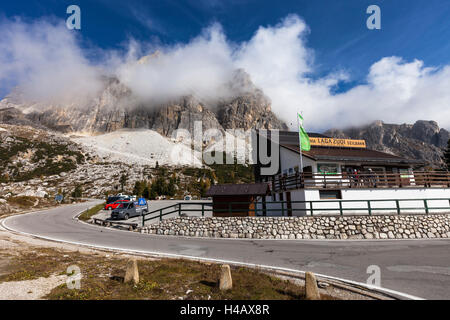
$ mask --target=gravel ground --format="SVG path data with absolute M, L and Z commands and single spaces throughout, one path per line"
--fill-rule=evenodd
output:
M 0 300 L 36 300 L 40 299 L 46 295 L 51 292 L 52 289 L 62 284 L 66 281 L 67 275 L 60 275 L 58 276 L 53 276 L 46 278 L 39 278 L 34 280 L 18 281 L 12 281 L 0 283 Z
M 53 275 L 47 278 L 42 277 L 38 279 L 21 281 L 10 281 L 0 283 L 0 300 L 33 300 L 40 299 L 52 291 L 52 289 L 64 283 L 67 279 L 67 275 Z M 17 255 L 22 252 L 31 251 L 36 247 L 44 247 L 72 251 L 76 251 L 82 253 L 99 253 L 99 251 L 67 244 L 52 242 L 35 238 L 12 233 L 6 230 L 0 224 L 0 252 L 7 252 L 12 255 Z M 0 255 L 0 275 L 8 274 L 9 257 Z M 101 252 L 107 257 L 112 253 Z

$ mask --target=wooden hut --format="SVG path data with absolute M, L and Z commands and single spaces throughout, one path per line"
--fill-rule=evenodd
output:
M 265 198 L 265 196 L 269 194 L 270 188 L 267 183 L 257 183 L 253 184 L 230 184 L 212 185 L 205 195 L 213 198 L 213 217 L 225 217 L 236 216 L 240 217 L 245 216 L 256 216 L 256 203 L 260 197 Z

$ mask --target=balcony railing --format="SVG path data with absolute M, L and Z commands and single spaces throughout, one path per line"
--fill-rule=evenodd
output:
M 337 189 L 360 188 L 406 188 L 410 187 L 433 188 L 443 188 L 450 187 L 450 173 L 443 171 L 431 171 L 429 172 L 397 173 L 360 173 L 356 174 L 344 173 L 333 174 L 311 173 L 297 173 L 289 175 L 280 175 L 274 176 L 270 182 L 272 190 L 276 192 L 280 191 L 300 189 Z

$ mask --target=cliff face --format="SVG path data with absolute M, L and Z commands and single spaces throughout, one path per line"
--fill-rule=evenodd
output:
M 8 115 L 3 115 L 4 123 L 16 123 L 20 121 L 44 126 L 51 129 L 64 132 L 80 132 L 92 134 L 109 132 L 124 128 L 145 128 L 152 129 L 165 136 L 170 136 L 175 129 L 186 129 L 192 132 L 195 121 L 202 121 L 204 131 L 211 128 L 221 129 L 238 128 L 248 129 L 253 128 L 264 128 L 287 129 L 286 125 L 282 122 L 272 113 L 270 101 L 261 91 L 255 87 L 245 72 L 237 70 L 235 80 L 229 85 L 240 95 L 217 102 L 212 105 L 200 100 L 193 96 L 184 96 L 174 101 L 163 104 L 155 105 L 138 101 L 127 87 L 114 78 L 106 79 L 104 88 L 99 95 L 87 103 L 62 106 L 45 105 L 22 101 L 19 94 L 14 93 L 0 102 L 0 110 L 8 107 Z
M 324 134 L 332 137 L 341 138 L 365 139 L 369 148 L 401 156 L 408 158 L 424 160 L 436 167 L 440 167 L 442 164 L 443 149 L 446 148 L 448 140 L 450 139 L 450 132 L 439 127 L 435 121 L 426 121 L 420 120 L 413 124 L 403 124 L 399 125 L 393 124 L 388 124 L 378 121 L 366 126 L 349 128 L 344 130 L 336 129 L 327 130 Z

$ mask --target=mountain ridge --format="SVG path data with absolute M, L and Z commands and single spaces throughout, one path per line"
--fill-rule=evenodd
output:
M 177 129 L 185 129 L 193 133 L 194 121 L 202 121 L 203 130 L 218 129 L 222 131 L 233 128 L 242 128 L 287 129 L 286 125 L 272 112 L 270 99 L 259 89 L 254 86 L 249 76 L 242 70 L 236 70 L 233 82 L 229 84 L 231 91 L 240 92 L 236 96 L 220 99 L 214 103 L 204 101 L 194 95 L 186 95 L 165 103 L 153 104 L 141 101 L 123 84 L 116 78 L 105 78 L 103 90 L 86 104 L 62 106 L 25 101 L 19 92 L 14 92 L 9 96 L 0 101 L 0 109 L 8 111 L 0 118 L 16 125 L 14 121 L 26 124 L 36 124 L 66 133 L 73 132 L 93 134 L 111 132 L 119 129 L 130 128 L 145 128 L 154 130 L 163 135 L 170 137 L 173 131 Z
M 443 153 L 443 149 L 446 148 L 448 140 L 450 139 L 450 132 L 442 128 L 440 128 L 436 121 L 419 120 L 412 124 L 389 124 L 379 120 L 367 125 L 342 129 L 329 129 L 323 133 L 329 137 L 341 138 L 362 139 L 366 141 L 367 147 L 376 150 L 389 153 L 408 158 L 423 160 L 435 168 L 442 167 L 443 163 L 442 159 Z

